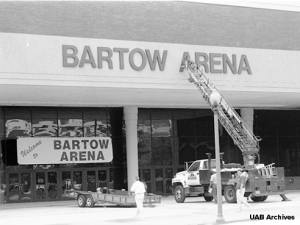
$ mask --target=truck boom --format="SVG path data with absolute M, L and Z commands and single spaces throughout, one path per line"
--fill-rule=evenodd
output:
M 232 139 L 242 152 L 244 164 L 243 165 L 231 163 L 225 165 L 222 160 L 221 179 L 222 192 L 227 202 L 231 203 L 236 202 L 235 181 L 236 173 L 239 167 L 243 167 L 249 171 L 249 176 L 246 185 L 246 190 L 245 195 L 250 196 L 253 201 L 265 201 L 269 195 L 280 195 L 284 201 L 289 200 L 285 195 L 285 189 L 284 168 L 275 168 L 273 163 L 269 165 L 260 164 L 260 159 L 259 155 L 260 149 L 259 144 L 260 138 L 254 135 L 252 131 L 238 114 L 233 107 L 231 107 L 217 89 L 204 74 L 197 64 L 186 57 L 185 67 L 189 75 L 189 82 L 193 83 L 201 93 L 204 99 L 218 117 L 218 119 Z M 212 195 L 208 192 L 210 173 L 211 175 L 211 162 L 215 163 L 215 159 L 211 160 L 211 154 L 207 152 L 208 159 L 197 160 L 193 162 L 191 166 L 184 171 L 177 173 L 172 180 L 172 186 L 176 202 L 183 203 L 186 196 L 204 196 L 206 201 L 212 201 Z

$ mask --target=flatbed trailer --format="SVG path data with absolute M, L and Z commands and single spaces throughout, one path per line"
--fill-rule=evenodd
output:
M 115 190 L 111 190 L 107 193 L 96 192 L 84 191 L 74 191 L 77 195 L 77 202 L 79 207 L 94 207 L 95 204 L 100 204 L 104 206 L 106 206 L 106 204 L 115 204 L 119 206 L 134 206 L 136 205 L 134 195 L 127 191 Z M 161 197 L 160 195 L 148 194 L 146 192 L 144 199 L 144 204 L 148 204 L 148 206 L 153 207 L 154 207 L 153 203 L 161 203 Z

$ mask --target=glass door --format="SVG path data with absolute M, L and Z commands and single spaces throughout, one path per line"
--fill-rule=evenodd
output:
M 46 199 L 46 172 L 36 172 L 35 177 L 35 197 L 37 201 L 45 201 Z
M 58 182 L 57 176 L 57 172 L 55 171 L 50 171 L 52 172 L 47 172 L 47 177 L 46 181 L 47 185 L 46 186 L 46 196 L 47 200 L 57 200 L 58 198 L 58 185 L 57 180 Z
M 97 192 L 96 191 L 99 186 L 105 192 L 108 190 L 109 186 L 109 178 L 108 169 L 106 168 L 102 169 L 94 170 L 87 170 L 87 191 Z
M 74 191 L 77 190 L 82 190 L 82 171 L 77 170 L 73 170 L 71 171 L 61 171 L 61 189 L 60 191 L 62 200 L 70 200 L 75 198 L 75 194 Z
M 172 194 L 172 184 L 173 172 L 173 168 L 166 168 L 165 171 L 165 185 L 166 191 L 165 189 L 165 194 L 170 195 Z
M 146 183 L 147 187 L 147 188 L 146 192 L 148 193 L 152 193 L 151 176 L 151 169 L 142 169 L 141 180 L 142 181 Z
M 56 200 L 58 199 L 58 193 L 57 172 L 55 171 L 37 171 L 35 174 L 35 198 L 37 201 Z
M 155 169 L 155 193 L 161 195 L 164 193 L 164 184 L 163 180 L 164 182 L 163 175 L 163 169 Z
M 82 171 L 73 171 L 73 186 L 74 190 L 78 190 L 79 191 L 83 190 L 82 187 Z
M 99 187 L 103 189 L 107 189 L 108 187 L 108 177 L 107 170 L 105 169 L 101 170 L 98 170 L 98 183 L 97 187 Z
M 7 180 L 8 185 L 6 188 L 6 194 L 7 192 L 6 198 L 7 202 L 29 202 L 33 200 L 32 187 L 32 177 L 30 172 L 16 172 L 12 173 L 9 173 L 8 176 L 8 182 Z
M 87 172 L 87 191 L 89 191 L 96 192 L 97 184 L 96 175 L 96 171 L 94 170 L 90 170 L 88 171 Z

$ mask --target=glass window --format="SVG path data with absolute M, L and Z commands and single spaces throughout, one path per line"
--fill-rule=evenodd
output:
M 138 112 L 138 119 L 141 120 L 150 120 L 150 109 L 140 109 L 139 107 Z
M 24 108 L 8 107 L 10 108 L 5 108 L 5 118 L 8 119 L 21 119 L 30 120 L 31 116 L 31 113 L 30 108 Z
M 138 157 L 139 165 L 151 165 L 151 138 L 139 138 L 138 141 Z
M 263 137 L 264 136 L 274 136 L 274 138 L 277 134 L 277 120 L 276 111 L 274 110 L 255 110 L 254 113 L 254 134 L 257 136 Z
M 186 162 L 193 161 L 197 160 L 196 159 L 195 152 L 195 138 L 193 137 L 189 137 L 185 138 L 178 138 L 179 148 L 179 164 L 182 165 Z
M 196 149 L 195 147 L 196 153 L 196 159 L 207 159 L 207 157 L 208 157 L 206 153 L 211 153 L 213 159 L 215 156 L 215 144 L 214 137 L 197 137 L 196 140 Z
M 53 119 L 49 118 L 47 119 L 33 119 L 32 122 L 32 133 L 34 137 L 38 136 L 49 137 L 57 137 L 57 130 L 58 132 L 57 123 L 57 119 Z
M 179 137 L 182 137 L 195 136 L 195 122 L 194 118 L 191 118 L 187 119 L 181 119 L 175 120 L 176 122 L 176 132 Z
M 5 111 L 5 116 L 6 122 L 5 120 L 6 137 L 8 138 L 27 137 L 31 136 L 31 114 L 30 109 L 26 108 L 6 108 Z
M 173 118 L 172 113 L 172 109 L 151 109 L 151 119 L 154 120 L 158 120 L 165 119 L 172 120 Z
M 231 137 L 227 135 L 222 135 L 219 139 L 220 143 L 220 148 L 221 152 L 224 152 L 223 159 L 225 163 L 238 163 L 243 164 L 242 152 L 240 150 L 234 143 Z M 213 151 L 213 153 L 211 152 L 214 159 L 215 157 L 215 151 Z M 211 144 L 213 141 L 214 137 L 211 137 Z M 224 131 L 225 132 L 227 133 L 228 132 Z
M 31 135 L 31 123 L 30 119 L 24 120 L 26 119 L 7 119 L 5 123 L 6 135 L 7 138 L 27 137 L 30 137 Z
M 150 110 L 148 109 L 138 109 L 138 137 L 151 137 L 151 127 L 150 114 Z
M 193 163 L 188 170 L 189 171 L 195 171 L 199 170 L 200 164 L 200 163 L 201 162 L 197 161 Z
M 173 136 L 173 127 L 172 120 L 164 119 L 166 120 L 152 120 L 152 137 L 168 137 Z
M 276 168 L 278 165 L 279 167 L 278 160 L 278 153 L 279 155 L 278 147 L 277 138 L 269 137 L 261 137 L 262 139 L 260 142 L 260 163 L 267 165 L 272 164 L 270 163 L 275 163 Z
M 117 137 L 122 137 L 124 133 L 125 125 L 124 127 L 123 114 L 123 108 L 109 108 L 108 113 L 108 119 L 107 124 L 108 136 Z
M 71 110 L 61 110 L 63 111 L 58 111 L 58 133 L 60 137 L 82 137 L 83 135 L 82 113 L 81 111 Z
M 299 111 L 289 110 L 280 110 L 282 111 L 277 111 L 277 122 L 278 132 L 278 136 L 293 136 L 293 137 L 297 136 L 297 131 L 300 125 L 300 115 Z
M 172 138 L 152 138 L 152 165 L 172 165 L 173 163 L 173 143 Z
M 87 137 L 107 137 L 109 132 L 107 122 L 108 121 L 104 120 L 100 121 L 96 119 L 85 119 L 84 122 L 84 136 Z
M 92 109 L 87 109 L 83 111 L 83 119 L 92 119 L 90 118 L 94 119 L 103 120 L 107 120 L 107 110 L 105 109 L 94 110 Z
M 278 166 L 284 167 L 285 171 L 285 176 L 299 176 L 299 162 L 297 154 L 297 138 L 293 137 L 281 137 L 279 138 L 278 139 L 278 148 L 280 149 L 279 154 L 279 164 Z
M 137 130 L 138 134 L 138 137 L 151 137 L 151 132 L 152 134 L 151 127 L 151 121 L 149 120 L 145 120 L 139 119 L 138 122 L 138 129 L 137 127 L 138 131 Z
M 32 118 L 35 119 L 42 119 L 46 118 L 57 119 L 57 112 L 56 108 L 33 108 L 31 114 L 32 112 Z
M 210 110 L 196 110 L 195 113 L 195 122 L 196 136 L 214 136 L 214 123 L 213 112 Z

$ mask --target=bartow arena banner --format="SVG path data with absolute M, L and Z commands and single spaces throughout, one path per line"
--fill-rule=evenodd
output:
M 74 138 L 18 138 L 17 141 L 18 163 L 21 165 L 28 164 L 54 164 L 77 163 L 100 163 L 111 162 L 113 158 L 112 143 L 111 138 L 107 137 L 78 137 Z

